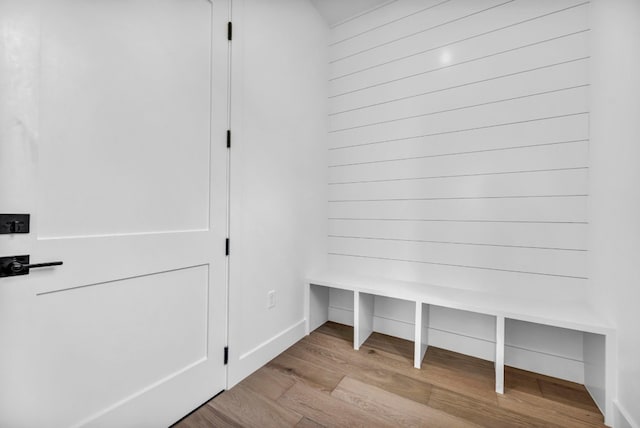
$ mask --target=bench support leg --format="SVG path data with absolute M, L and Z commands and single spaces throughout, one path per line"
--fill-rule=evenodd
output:
M 428 329 L 429 309 L 429 305 L 419 302 L 416 302 L 415 315 L 415 327 L 414 350 L 414 367 L 420 369 L 421 365 L 428 346 Z
M 502 316 L 496 316 L 496 338 L 495 373 L 495 382 L 496 392 L 500 394 L 504 394 L 504 361 L 505 339 L 505 318 Z
M 363 344 L 373 331 L 374 296 L 374 295 L 363 293 L 356 291 L 354 293 L 354 349 L 358 350 L 362 344 Z
M 305 299 L 306 303 L 305 310 L 305 332 L 307 336 L 313 331 L 328 321 L 329 293 L 329 288 L 311 284 L 307 284 L 305 291 Z
M 617 376 L 615 372 L 617 361 L 617 335 L 615 331 L 610 331 L 605 338 L 605 410 L 605 424 L 613 427 L 614 421 L 614 405 L 613 401 L 617 390 Z

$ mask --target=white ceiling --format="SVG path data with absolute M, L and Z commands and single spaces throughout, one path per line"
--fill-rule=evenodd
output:
M 389 1 L 390 0 L 311 0 L 312 3 L 323 17 L 329 25 L 334 25 L 345 20 Z

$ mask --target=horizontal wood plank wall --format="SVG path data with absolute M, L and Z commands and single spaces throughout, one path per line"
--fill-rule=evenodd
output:
M 332 267 L 360 273 L 524 296 L 577 300 L 584 298 L 587 277 L 586 260 L 588 169 L 588 36 L 588 1 L 572 0 L 398 0 L 337 26 L 330 31 L 329 134 L 329 260 Z M 574 351 L 540 349 L 541 355 L 556 355 L 575 363 L 583 342 L 578 336 L 558 334 L 556 344 L 570 340 Z M 433 310 L 431 317 L 454 320 L 456 316 Z M 332 313 L 340 313 L 340 299 L 333 297 Z M 394 317 L 377 300 L 383 319 Z M 488 331 L 467 335 L 485 342 Z M 531 349 L 514 337 L 515 349 Z M 514 350 L 512 359 L 527 360 Z M 432 319 L 431 326 L 448 323 Z

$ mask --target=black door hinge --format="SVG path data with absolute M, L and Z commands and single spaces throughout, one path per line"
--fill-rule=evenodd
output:
M 232 39 L 232 22 L 228 22 L 228 40 L 231 41 Z
M 229 349 L 230 348 L 226 347 L 224 349 L 224 365 L 227 365 L 228 363 Z
M 227 130 L 226 139 L 227 144 L 227 148 L 230 148 L 231 146 L 231 131 L 229 130 Z
M 230 242 L 229 238 L 226 238 L 225 249 L 225 255 L 228 256 L 229 256 L 230 250 Z

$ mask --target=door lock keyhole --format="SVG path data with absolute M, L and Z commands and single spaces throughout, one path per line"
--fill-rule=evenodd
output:
M 30 214 L 0 214 L 0 234 L 25 234 L 29 233 L 30 229 Z
M 16 220 L 12 221 L 7 223 L 8 228 L 10 233 L 18 233 L 22 227 L 20 226 L 24 224 L 24 222 Z

